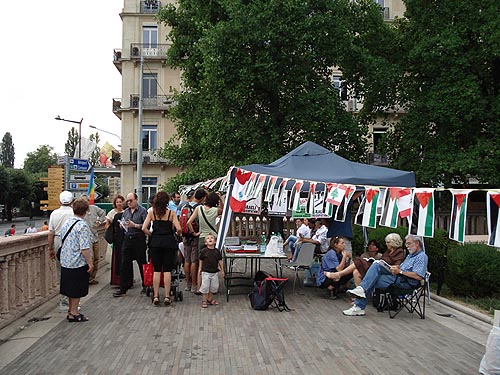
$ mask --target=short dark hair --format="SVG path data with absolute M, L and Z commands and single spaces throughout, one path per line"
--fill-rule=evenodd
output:
M 204 198 L 207 194 L 206 190 L 202 188 L 198 188 L 195 192 L 195 199 L 200 200 Z
M 206 205 L 211 207 L 215 207 L 218 206 L 220 198 L 219 197 L 216 192 L 210 192 L 207 196 L 205 202 Z

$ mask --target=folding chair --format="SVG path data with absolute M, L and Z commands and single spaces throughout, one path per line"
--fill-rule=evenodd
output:
M 277 308 L 280 312 L 284 311 L 288 312 L 293 311 L 287 305 L 285 301 L 284 289 L 287 282 L 288 282 L 288 278 L 277 278 L 269 277 L 265 279 L 267 283 L 267 287 L 269 288 L 269 297 L 271 302 L 269 306 Z
M 304 243 L 301 247 L 298 255 L 296 260 L 286 265 L 285 266 L 295 271 L 293 286 L 293 292 L 295 289 L 295 285 L 298 278 L 298 274 L 300 270 L 311 270 L 311 265 L 313 261 L 314 255 L 315 244 L 309 243 Z
M 393 284 L 385 290 L 386 296 L 389 300 L 388 307 L 392 305 L 397 307 L 394 309 L 388 308 L 390 317 L 391 319 L 398 315 L 400 311 L 404 308 L 410 313 L 416 313 L 421 319 L 425 319 L 425 311 L 426 295 L 428 292 L 429 281 L 431 273 L 427 271 L 425 276 L 415 288 L 400 288 Z M 401 278 L 405 276 L 397 276 Z

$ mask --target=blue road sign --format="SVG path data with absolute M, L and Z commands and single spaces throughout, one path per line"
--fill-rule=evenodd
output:
M 87 159 L 83 159 L 69 158 L 69 167 L 70 171 L 88 171 L 90 166 L 89 167 L 89 163 Z

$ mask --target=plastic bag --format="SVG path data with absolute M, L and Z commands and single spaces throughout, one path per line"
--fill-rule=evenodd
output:
M 486 346 L 486 351 L 480 363 L 479 372 L 484 375 L 500 375 L 500 327 L 493 327 L 489 334 Z
M 275 235 L 272 235 L 269 242 L 266 247 L 265 257 L 266 256 L 278 256 L 279 254 L 278 243 L 279 237 Z

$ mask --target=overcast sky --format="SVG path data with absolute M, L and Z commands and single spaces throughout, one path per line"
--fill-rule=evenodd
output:
M 121 135 L 120 121 L 112 112 L 112 98 L 121 98 L 121 75 L 113 64 L 113 48 L 121 48 L 121 20 L 119 14 L 123 7 L 123 0 L 87 0 L 83 1 L 47 0 L 3 1 L 0 19 L 0 38 L 2 48 L 0 74 L 0 143 L 6 131 L 12 134 L 15 151 L 15 168 L 21 167 L 28 152 L 35 151 L 41 144 L 51 145 L 56 153 L 63 154 L 68 132 L 73 124 L 53 119 L 58 115 L 63 118 L 78 121 L 83 117 L 82 136 L 87 137 L 96 131 L 90 125 Z M 101 145 L 106 141 L 117 147 L 120 141 L 117 137 L 100 132 Z

